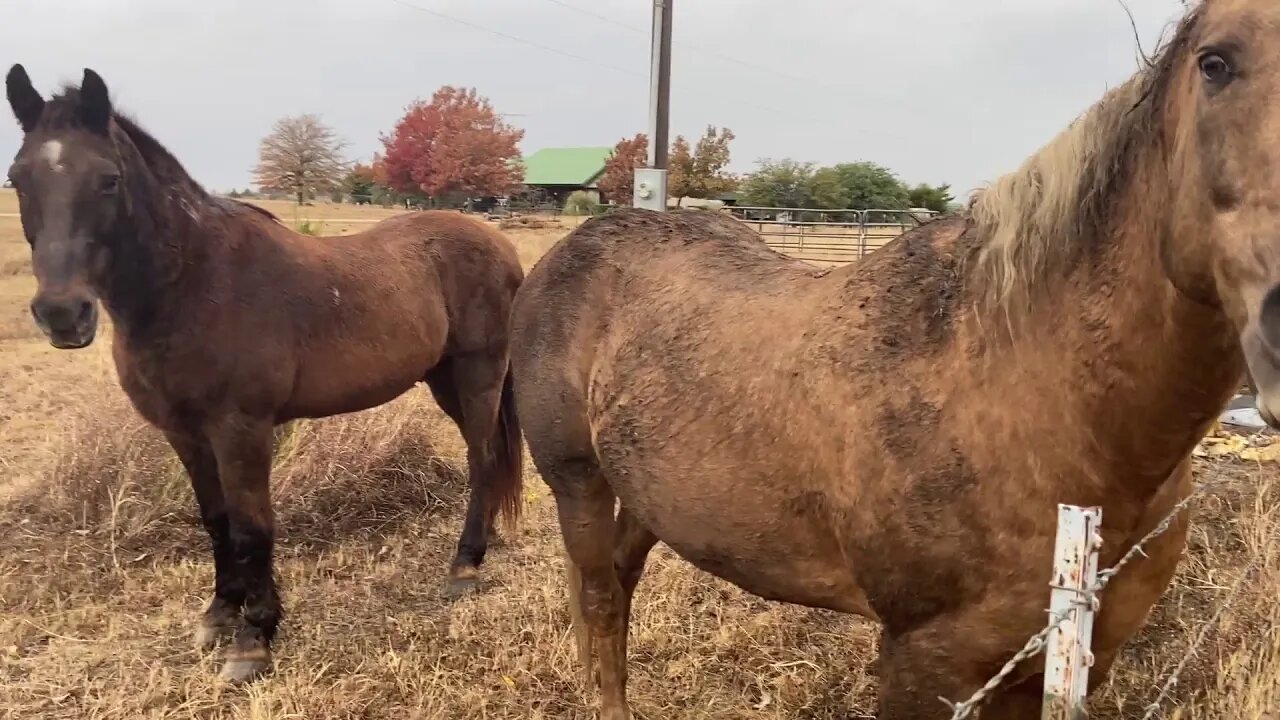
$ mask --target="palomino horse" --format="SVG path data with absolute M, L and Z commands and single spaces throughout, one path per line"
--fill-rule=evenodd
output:
M 424 380 L 441 408 L 456 422 L 467 445 L 471 495 L 447 590 L 454 593 L 474 583 L 496 511 L 514 521 L 521 501 L 522 451 L 509 374 L 508 321 L 522 270 L 510 241 L 477 221 L 450 213 L 419 213 L 391 218 L 349 238 L 310 238 L 293 233 L 264 210 L 206 194 L 167 150 L 130 120 L 114 113 L 103 79 L 87 68 L 82 83 L 45 102 L 19 64 L 7 76 L 7 96 L 25 135 L 10 175 L 18 189 L 21 217 L 39 287 L 30 310 L 55 348 L 84 348 L 95 338 L 98 299 L 112 318 L 114 359 L 121 384 L 140 415 L 163 431 L 189 474 L 216 562 L 214 595 L 196 637 L 206 649 L 224 634 L 236 637 L 221 675 L 237 682 L 266 671 L 281 611 L 272 568 L 273 518 L 269 487 L 273 426 L 294 419 L 352 412 L 387 402 Z
M 1111 564 L 1190 492 L 1189 454 L 1236 388 L 1247 358 L 1272 424 L 1280 411 L 1280 102 L 1280 5 L 1272 0 L 1211 0 L 1190 10 L 1150 66 L 1113 91 L 1016 171 L 987 188 L 962 215 L 930 222 L 854 265 L 827 271 L 775 254 L 747 227 L 719 213 L 624 211 L 590 221 L 557 244 L 527 276 L 513 310 L 513 356 L 517 402 L 533 458 L 555 495 L 570 567 L 572 605 L 585 662 L 598 653 L 601 713 L 610 720 L 627 718 L 625 657 L 629 608 L 649 550 L 660 539 L 692 564 L 761 597 L 868 616 L 881 624 L 879 716 L 882 720 L 942 718 L 950 714 L 938 697 L 967 698 L 1044 624 L 1058 502 L 1103 507 L 1104 567 Z M 1107 587 L 1093 632 L 1094 680 L 1101 678 L 1167 586 L 1186 540 L 1185 514 Z M 1039 717 L 1043 664 L 1027 662 L 983 710 L 983 720 Z

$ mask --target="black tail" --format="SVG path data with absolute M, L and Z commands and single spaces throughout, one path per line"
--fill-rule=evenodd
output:
M 491 507 L 502 513 L 505 527 L 510 530 L 515 528 L 521 515 L 523 484 L 523 440 L 516 411 L 513 381 L 510 365 L 508 365 L 501 393 L 497 426 L 493 440 L 490 446 L 493 454 L 494 484 L 490 489 Z

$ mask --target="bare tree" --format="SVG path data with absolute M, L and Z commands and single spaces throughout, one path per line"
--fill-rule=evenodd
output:
M 292 192 L 300 205 L 308 198 L 340 185 L 347 171 L 347 163 L 341 154 L 346 144 L 314 114 L 280 118 L 260 144 L 259 161 L 253 172 L 255 182 L 259 187 Z

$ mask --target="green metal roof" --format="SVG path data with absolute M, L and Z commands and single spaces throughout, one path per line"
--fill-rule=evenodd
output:
M 523 159 L 525 168 L 524 185 L 548 185 L 594 187 L 595 181 L 602 171 L 609 156 L 613 152 L 613 147 L 578 147 L 574 148 L 544 148 Z

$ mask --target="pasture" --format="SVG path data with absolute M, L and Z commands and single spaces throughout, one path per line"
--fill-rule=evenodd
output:
M 415 718 L 591 718 L 571 640 L 555 504 L 528 464 L 523 526 L 489 551 L 481 591 L 449 604 L 440 595 L 466 498 L 464 446 L 454 427 L 420 387 L 376 410 L 289 425 L 278 432 L 273 491 L 280 525 L 276 563 L 287 615 L 277 647 L 277 673 L 241 690 L 216 680 L 216 656 L 195 652 L 190 633 L 205 601 L 214 570 L 187 481 L 168 446 L 131 411 L 115 380 L 107 337 L 84 351 L 55 351 L 46 344 L 26 310 L 34 285 L 11 190 L 0 196 L 0 714 L 7 718 Z M 632 618 L 630 699 L 641 718 L 863 718 L 874 710 L 876 626 L 861 619 L 759 600 L 687 566 L 659 545 L 640 586 Z M 1225 452 L 1196 460 L 1198 478 L 1224 480 L 1195 505 L 1195 525 L 1178 576 L 1092 706 L 1096 719 L 1140 718 L 1247 563 L 1265 551 L 1261 568 L 1213 629 L 1161 710 L 1183 718 L 1276 718 L 1280 705 L 1280 560 L 1266 542 L 1280 531 L 1280 465 Z M 369 207 L 262 203 L 288 222 L 317 221 L 321 232 L 346 234 L 397 211 Z M 569 227 L 509 231 L 527 268 Z

